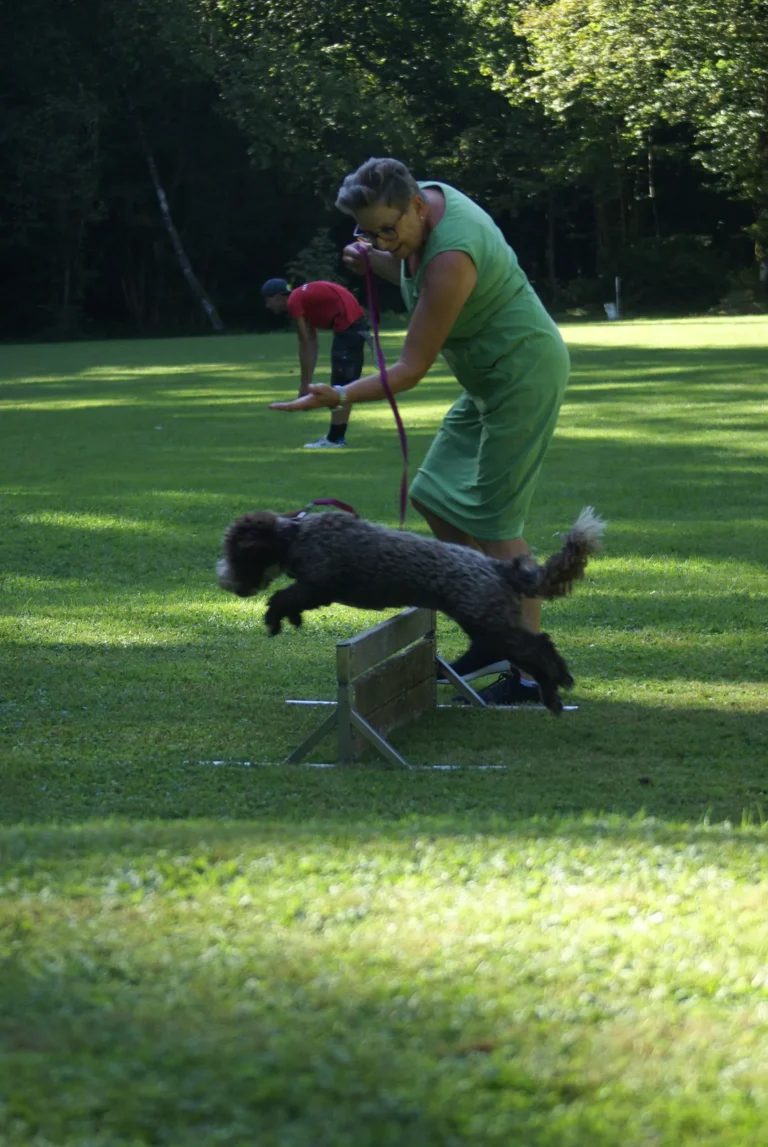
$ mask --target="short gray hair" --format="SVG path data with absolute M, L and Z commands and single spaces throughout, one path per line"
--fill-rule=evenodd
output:
M 382 205 L 407 210 L 413 196 L 420 193 L 418 183 L 404 164 L 394 158 L 371 158 L 344 179 L 337 196 L 335 207 L 350 216 L 360 209 L 376 205 Z

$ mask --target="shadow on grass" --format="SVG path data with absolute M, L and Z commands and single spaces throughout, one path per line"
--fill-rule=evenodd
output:
M 373 754 L 360 768 L 324 770 L 266 764 L 281 761 L 319 723 L 326 710 L 289 707 L 283 699 L 300 691 L 327 692 L 333 664 L 302 667 L 301 657 L 267 666 L 268 691 L 256 673 L 233 679 L 218 672 L 212 661 L 180 660 L 179 650 L 133 651 L 103 691 L 105 654 L 91 649 L 84 672 L 52 654 L 33 680 L 42 683 L 24 701 L 7 696 L 0 709 L 6 760 L 0 783 L 0 820 L 6 824 L 83 821 L 104 816 L 177 819 L 215 817 L 353 820 L 429 816 L 528 817 L 613 813 L 631 817 L 643 809 L 663 819 L 678 822 L 733 821 L 768 808 L 768 714 L 732 704 L 708 708 L 675 703 L 676 683 L 638 703 L 574 695 L 580 710 L 555 718 L 543 711 L 472 711 L 459 707 L 428 714 L 390 737 L 411 765 L 464 766 L 457 771 L 386 772 Z M 329 764 L 336 760 L 336 744 L 330 737 L 314 750 L 309 760 Z
M 753 370 L 759 376 L 765 372 L 765 351 L 763 346 L 735 345 L 731 347 L 665 347 L 641 348 L 580 342 L 571 348 L 573 368 L 572 377 L 578 387 L 584 374 L 588 374 L 595 382 L 595 388 L 600 392 L 604 386 L 603 374 L 608 371 L 620 374 L 623 381 L 656 383 L 681 382 L 687 374 L 695 374 L 695 386 L 707 387 L 711 382 L 716 381 L 718 390 L 729 396 L 729 385 L 734 387 L 733 394 L 743 393 L 742 384 L 752 382 L 750 375 Z M 583 392 L 589 391 L 589 387 L 584 385 Z
M 259 445 L 208 445 L 204 467 L 194 472 L 195 445 L 167 446 L 153 458 L 154 469 L 138 467 L 132 476 L 106 462 L 96 474 L 94 458 L 68 477 L 69 498 L 63 500 L 48 483 L 40 490 L 40 476 L 23 478 L 1 513 L 4 529 L 4 571 L 47 573 L 50 562 L 65 576 L 76 576 L 83 567 L 107 581 L 112 550 L 116 548 L 123 580 L 161 584 L 163 567 L 173 570 L 181 554 L 190 573 L 218 551 L 222 532 L 233 516 L 254 508 L 294 509 L 316 496 L 338 496 L 354 502 L 370 516 L 395 522 L 400 463 L 396 449 L 384 450 L 368 432 L 348 455 L 311 459 L 291 448 L 269 445 L 254 470 Z M 759 453 L 735 452 L 727 445 L 628 441 L 615 442 L 607 432 L 588 444 L 564 434 L 553 443 L 528 536 L 544 553 L 558 545 L 550 529 L 567 529 L 585 501 L 593 501 L 610 522 L 605 551 L 611 556 L 652 551 L 662 555 L 708 556 L 725 562 L 763 549 L 768 489 L 760 474 L 768 465 Z M 412 434 L 412 457 L 418 460 L 430 445 L 431 431 Z M 189 468 L 189 486 L 175 489 L 180 463 Z M 407 527 L 425 533 L 423 521 L 411 510 Z M 94 521 L 86 527 L 81 519 L 91 513 Z M 305 478 L 297 480 L 298 458 Z M 59 521 L 34 520 L 58 514 Z M 552 524 L 544 534 L 542 519 Z
M 45 508 L 58 503 L 57 482 L 65 473 L 67 499 L 112 504 L 118 513 L 121 499 L 144 497 L 144 507 L 183 524 L 182 496 L 186 513 L 218 532 L 226 525 L 224 504 L 218 520 L 212 510 L 210 497 L 219 497 L 236 512 L 262 505 L 290 509 L 316 496 L 335 496 L 356 503 L 365 515 L 395 524 L 400 458 L 388 412 L 372 405 L 354 413 L 349 450 L 344 457 L 303 453 L 300 445 L 324 427 L 325 415 L 286 417 L 266 412 L 267 399 L 278 393 L 269 380 L 245 377 L 233 387 L 233 372 L 247 372 L 248 338 L 227 341 L 233 362 L 201 363 L 194 359 L 169 381 L 156 375 L 106 383 L 98 374 L 33 384 L 34 399 L 113 400 L 116 394 L 135 403 L 119 408 L 9 411 L 3 415 L 15 474 L 13 498 Z M 760 428 L 746 416 L 727 422 L 728 405 L 764 400 L 764 351 L 755 347 L 639 351 L 634 348 L 575 345 L 574 374 L 560 427 L 547 460 L 528 532 L 535 536 L 539 522 L 555 509 L 557 529 L 566 526 L 585 500 L 593 500 L 610 520 L 657 519 L 756 521 L 766 516 L 768 484 L 758 476 L 767 468 L 762 444 L 738 438 Z M 404 416 L 418 420 L 428 409 L 431 426 L 409 425 L 413 472 L 428 448 L 440 414 L 458 396 L 458 387 L 439 372 L 403 401 Z M 173 364 L 184 340 L 170 344 L 81 348 L 78 354 L 124 354 L 139 365 L 148 352 Z M 281 356 L 293 363 L 294 341 L 287 335 L 262 342 L 272 356 L 266 365 L 292 385 Z M 717 553 L 703 529 L 698 538 L 685 537 L 687 553 Z M 7 389 L 23 402 L 30 384 Z M 191 341 L 190 354 L 201 355 L 201 343 Z M 722 433 L 702 443 L 694 437 Z M 411 514 L 410 527 L 420 528 L 420 521 Z M 210 402 L 198 391 L 210 386 Z
M 608 808 L 628 813 L 655 800 L 660 815 L 739 817 L 765 787 L 763 716 L 714 702 L 687 708 L 680 694 L 691 679 L 713 685 L 759 682 L 765 675 L 757 646 L 764 629 L 763 570 L 768 499 L 764 450 L 744 434 L 761 428 L 744 413 L 718 433 L 718 418 L 735 404 L 764 401 L 764 348 L 658 349 L 574 345 L 574 379 L 534 504 L 529 540 L 546 555 L 586 501 L 610 519 L 605 552 L 615 571 L 597 561 L 572 601 L 553 607 L 548 624 L 577 676 L 600 681 L 601 700 L 584 702 L 576 722 L 558 724 L 545 716 L 440 714 L 398 741 L 414 760 L 490 760 L 487 744 L 510 771 L 497 783 L 488 773 L 455 782 L 409 778 L 312 780 L 299 771 L 272 782 L 248 770 L 205 770 L 197 760 L 282 759 L 318 716 L 287 709 L 285 696 L 330 697 L 334 642 L 379 618 L 322 613 L 308 620 L 306 632 L 269 644 L 252 605 L 216 607 L 213 570 L 223 530 L 234 515 L 259 506 L 291 510 L 315 496 L 341 496 L 372 518 L 395 525 L 400 459 L 388 411 L 355 410 L 350 438 L 358 447 L 329 456 L 299 448 L 326 419 L 259 417 L 254 410 L 295 365 L 295 338 L 287 335 L 268 339 L 93 345 L 18 352 L 18 376 L 40 381 L 2 387 L 4 400 L 131 401 L 121 407 L 9 411 L 3 415 L 3 455 L 9 474 L 1 535 L 10 639 L 0 718 L 5 755 L 13 761 L 0 814 L 8 819 L 103 816 L 232 814 L 232 801 L 260 817 L 280 808 L 306 815 L 307 792 L 329 813 L 349 789 L 354 815 L 406 816 L 410 805 L 473 800 L 473 787 L 512 810 Z M 409 432 L 414 469 L 429 444 L 440 413 L 459 393 L 441 373 L 402 401 L 418 424 Z M 610 703 L 611 676 L 631 681 L 638 700 Z M 667 788 L 670 776 L 683 787 L 682 805 Z M 655 785 L 638 789 L 638 774 L 652 775 Z M 366 806 L 366 785 L 383 796 Z M 409 527 L 424 530 L 412 513 Z

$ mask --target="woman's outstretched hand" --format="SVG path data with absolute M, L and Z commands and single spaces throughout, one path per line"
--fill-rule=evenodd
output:
M 326 384 L 309 384 L 308 393 L 293 400 L 285 402 L 274 402 L 270 404 L 270 409 L 291 412 L 305 411 L 322 408 L 334 408 L 340 404 L 340 393 L 333 387 Z

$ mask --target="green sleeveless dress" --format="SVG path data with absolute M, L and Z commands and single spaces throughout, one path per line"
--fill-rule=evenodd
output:
M 439 187 L 445 198 L 445 215 L 429 236 L 417 275 L 409 278 L 404 260 L 401 271 L 401 292 L 409 314 L 415 309 L 424 272 L 432 258 L 443 251 L 464 251 L 471 257 L 477 269 L 477 283 L 459 315 L 441 352 L 464 392 L 446 416 L 412 484 L 411 496 L 437 515 L 478 540 L 503 540 L 520 536 L 539 472 L 556 425 L 570 370 L 568 351 L 557 327 L 539 299 L 500 230 L 485 211 L 450 185 L 424 180 L 420 188 Z

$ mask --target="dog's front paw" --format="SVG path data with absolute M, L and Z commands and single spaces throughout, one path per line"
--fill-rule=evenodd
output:
M 297 628 L 301 627 L 302 623 L 302 613 L 300 611 L 296 612 L 288 613 L 287 618 L 291 625 Z
M 269 608 L 266 613 L 264 620 L 269 633 L 273 637 L 278 635 L 281 631 L 283 617 L 278 610 Z
M 559 715 L 563 709 L 563 703 L 554 684 L 551 680 L 549 681 L 540 681 L 539 684 L 542 702 L 553 715 Z
M 562 713 L 564 706 L 559 694 L 555 691 L 548 697 L 544 698 L 544 702 L 547 708 L 553 715 L 558 716 Z

